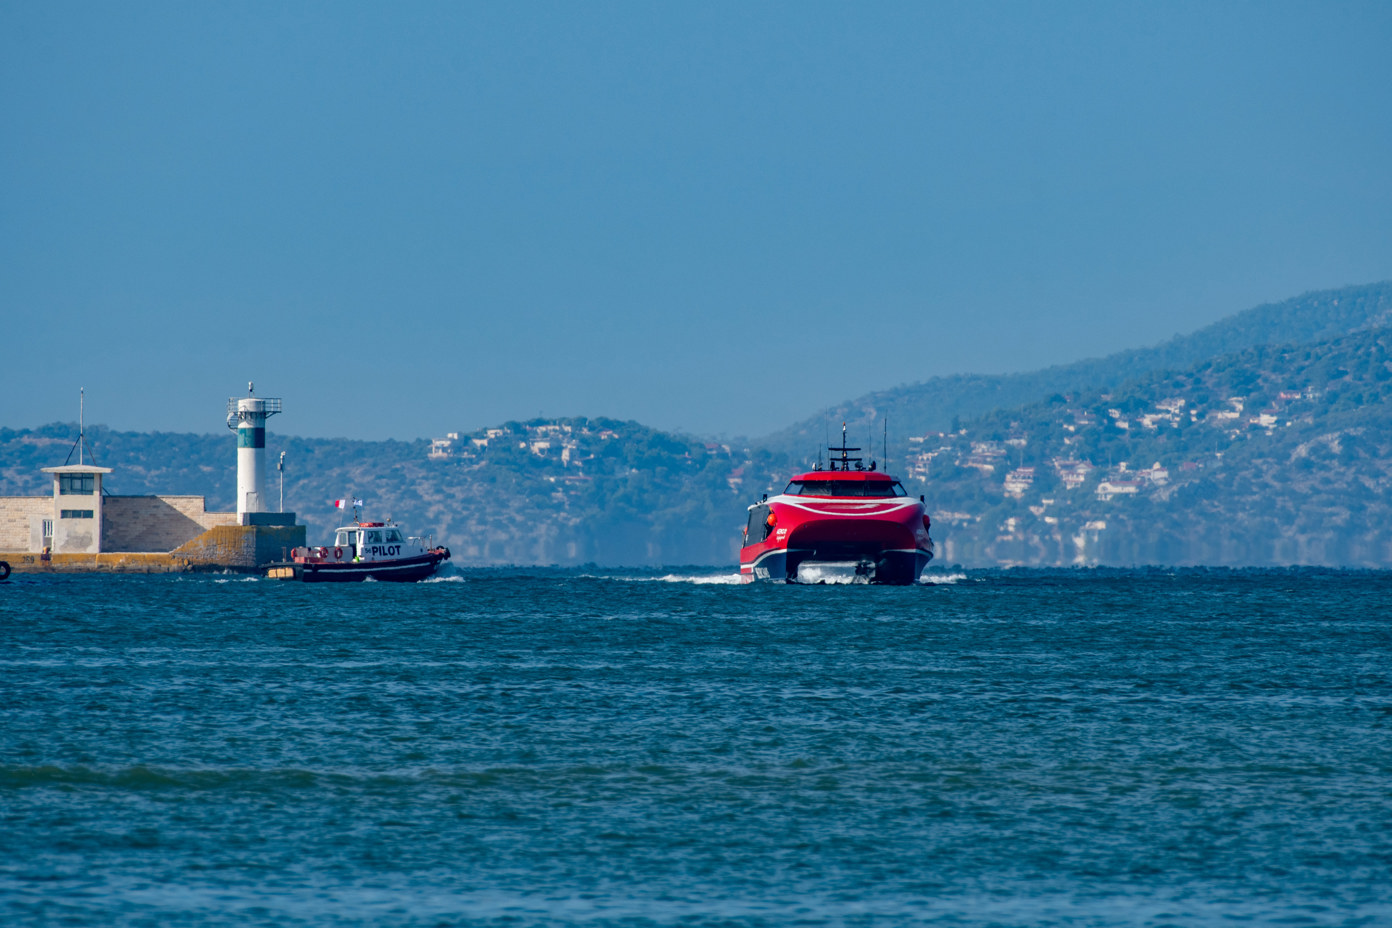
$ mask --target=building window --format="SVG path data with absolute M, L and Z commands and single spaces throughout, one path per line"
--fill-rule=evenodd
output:
M 90 495 L 94 494 L 95 480 L 94 474 L 89 473 L 76 473 L 72 474 L 59 474 L 59 495 Z
M 94 510 L 73 510 L 65 509 L 60 511 L 60 518 L 65 519 L 90 519 L 94 518 Z

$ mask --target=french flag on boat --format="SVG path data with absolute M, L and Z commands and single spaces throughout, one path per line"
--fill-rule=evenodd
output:
M 338 499 L 333 501 L 333 505 L 339 509 L 346 509 L 350 505 L 361 508 L 364 504 L 361 499 L 354 499 L 350 501 L 347 499 Z

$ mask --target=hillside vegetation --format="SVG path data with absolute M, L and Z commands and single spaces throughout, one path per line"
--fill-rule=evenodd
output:
M 1382 328 L 1312 345 L 1265 346 L 1201 363 L 1181 372 L 1156 374 L 1128 382 L 1113 391 L 1057 394 L 1039 403 L 981 417 L 952 432 L 930 434 L 910 442 L 906 485 L 928 497 L 943 558 L 974 564 L 1127 564 L 1392 566 L 1392 329 Z

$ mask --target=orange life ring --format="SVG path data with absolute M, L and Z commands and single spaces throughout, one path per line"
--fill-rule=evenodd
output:
M 341 547 L 337 546 L 334 549 L 334 554 L 335 560 L 342 560 L 343 551 Z

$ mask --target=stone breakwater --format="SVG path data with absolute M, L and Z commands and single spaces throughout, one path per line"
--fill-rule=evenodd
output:
M 305 526 L 215 526 L 170 552 L 111 552 L 76 554 L 5 553 L 0 556 L 17 573 L 173 573 L 227 570 L 252 572 L 273 561 L 284 559 L 291 548 L 306 545 Z

